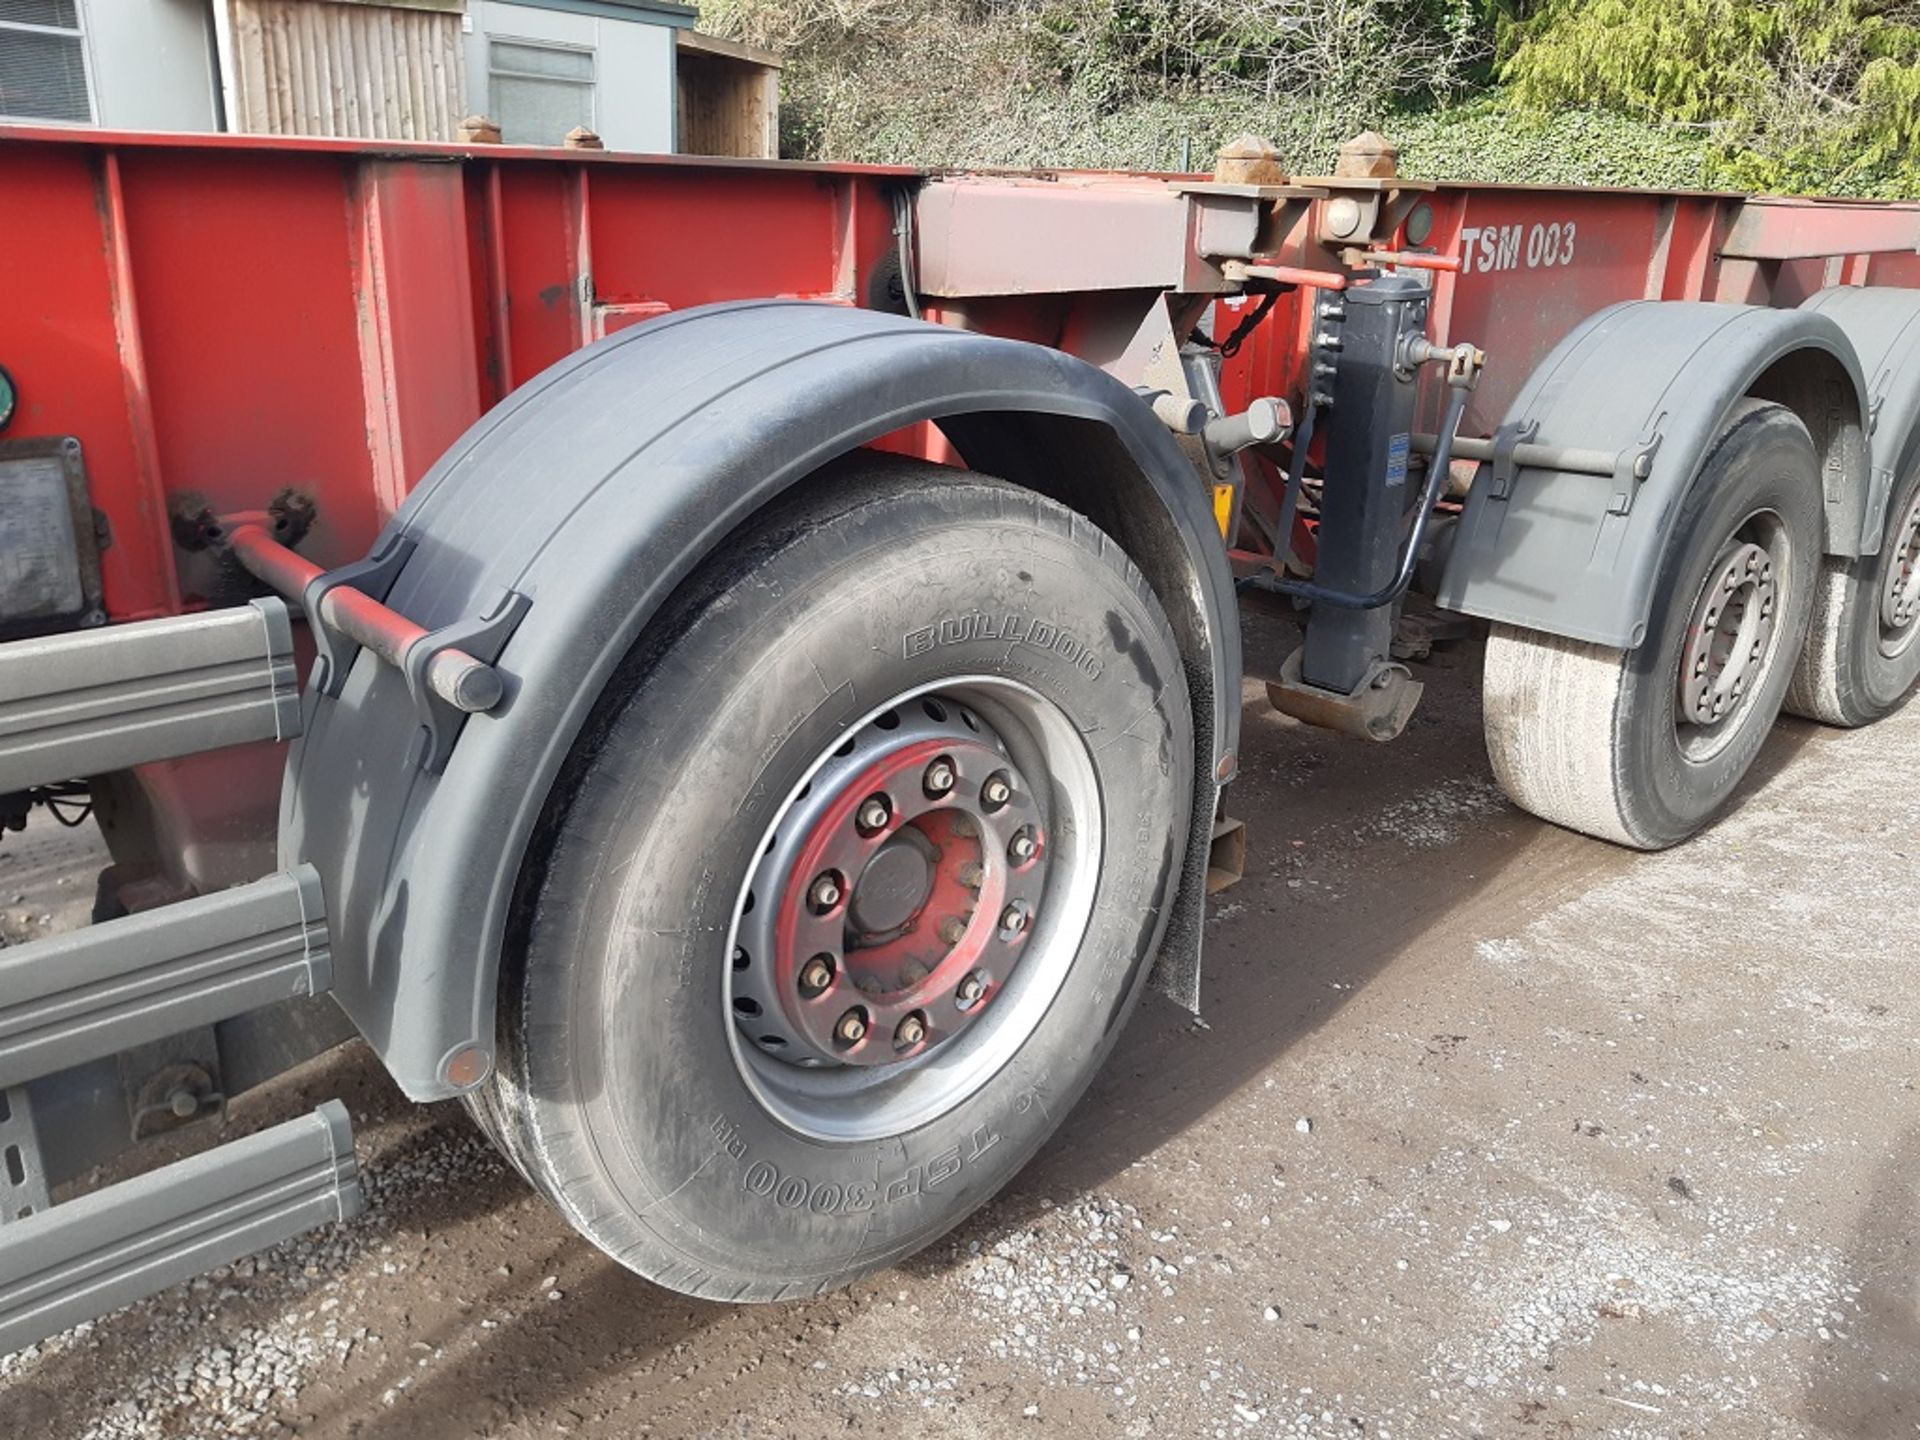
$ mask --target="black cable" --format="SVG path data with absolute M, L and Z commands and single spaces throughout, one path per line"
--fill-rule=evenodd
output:
M 55 820 L 65 828 L 76 828 L 86 822 L 93 814 L 93 804 L 87 782 L 71 781 L 37 788 L 29 792 L 29 801 L 43 806 Z M 77 807 L 70 815 L 64 807 Z
M 1266 292 L 1256 307 L 1245 315 L 1226 340 L 1217 342 L 1197 328 L 1190 335 L 1190 341 L 1215 350 L 1225 358 L 1232 358 L 1237 355 L 1244 342 L 1272 311 L 1282 293 L 1292 286 Z

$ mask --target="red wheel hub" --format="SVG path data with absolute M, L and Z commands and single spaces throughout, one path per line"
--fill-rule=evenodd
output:
M 773 985 L 785 1020 L 811 1057 L 859 1065 L 891 1064 L 924 1053 L 963 1030 L 1004 987 L 1031 929 L 1044 880 L 1045 846 L 1032 796 L 1006 754 L 983 737 L 907 737 L 816 801 L 799 846 L 783 869 L 775 897 Z

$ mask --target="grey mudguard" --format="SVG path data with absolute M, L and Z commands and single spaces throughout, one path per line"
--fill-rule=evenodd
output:
M 1865 397 L 1872 428 L 1869 439 L 1871 474 L 1863 496 L 1856 536 L 1859 554 L 1876 554 L 1882 543 L 1888 497 L 1894 482 L 1915 461 L 1920 441 L 1920 291 L 1874 287 L 1834 287 L 1811 295 L 1801 308 L 1828 317 L 1844 331 L 1859 358 L 1866 380 Z
M 1495 465 L 1484 464 L 1475 480 L 1437 598 L 1448 608 L 1553 634 L 1629 649 L 1643 642 L 1659 565 L 1680 504 L 1731 407 L 1743 396 L 1756 395 L 1790 405 L 1807 424 L 1823 457 L 1831 549 L 1852 553 L 1858 526 L 1842 519 L 1857 510 L 1866 485 L 1861 366 L 1841 326 L 1820 313 L 1711 303 L 1632 301 L 1596 312 L 1566 337 L 1533 372 L 1506 415 L 1502 434 L 1537 427 L 1530 438 L 1540 443 L 1604 451 L 1621 457 L 1612 476 L 1529 468 L 1515 470 L 1502 497 Z M 1634 475 L 1635 459 L 1644 455 L 1645 476 Z
M 1063 416 L 1081 443 L 1052 450 L 1049 465 L 1086 471 L 1079 482 L 1137 491 L 1121 519 L 1164 553 L 1144 563 L 1182 644 L 1195 708 L 1197 789 L 1185 874 L 1161 959 L 1195 975 L 1217 767 L 1238 743 L 1240 653 L 1231 577 L 1205 488 L 1146 406 L 1120 381 L 1056 351 L 865 311 L 770 300 L 706 307 L 630 329 L 578 352 L 527 383 L 474 426 L 430 472 L 382 537 L 415 542 L 386 602 L 431 631 L 490 614 L 510 591 L 532 602 L 498 660 L 508 691 L 497 710 L 467 718 L 442 774 L 415 764 L 416 711 L 400 673 L 362 653 L 334 699 L 309 692 L 305 734 L 290 762 L 281 825 L 282 853 L 313 862 L 327 885 L 336 997 L 412 1099 L 456 1094 L 446 1066 L 470 1045 L 492 1054 L 498 961 L 516 877 L 550 785 L 609 674 L 675 586 L 756 508 L 833 457 L 915 421 L 938 418 L 971 464 L 1006 474 L 1009 430 Z

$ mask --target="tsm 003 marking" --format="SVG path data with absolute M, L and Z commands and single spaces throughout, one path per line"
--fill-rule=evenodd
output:
M 1532 269 L 1572 265 L 1575 255 L 1577 228 L 1575 221 L 1565 221 L 1463 228 L 1460 233 L 1461 273 L 1480 273 L 1528 268 Z

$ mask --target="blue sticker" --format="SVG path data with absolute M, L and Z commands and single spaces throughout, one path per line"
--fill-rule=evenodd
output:
M 1387 454 L 1386 488 L 1396 488 L 1405 484 L 1407 478 L 1410 450 L 1410 434 L 1402 433 L 1390 437 Z

